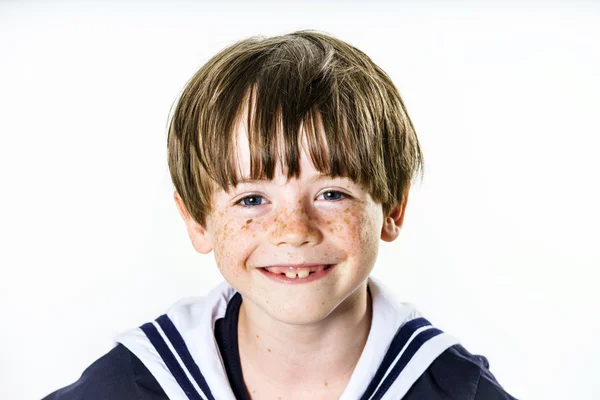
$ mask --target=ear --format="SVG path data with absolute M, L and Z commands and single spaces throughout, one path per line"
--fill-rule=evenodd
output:
M 207 254 L 213 249 L 212 240 L 208 231 L 192 218 L 188 212 L 182 200 L 177 191 L 174 192 L 174 197 L 178 210 L 186 225 L 187 231 L 193 246 L 196 251 L 203 254 Z
M 384 216 L 384 220 L 381 233 L 381 239 L 387 242 L 391 242 L 395 240 L 399 235 L 403 222 L 407 203 L 408 199 L 409 188 L 407 188 L 403 199 L 402 203 L 397 205 L 391 209 L 390 213 L 386 216 Z

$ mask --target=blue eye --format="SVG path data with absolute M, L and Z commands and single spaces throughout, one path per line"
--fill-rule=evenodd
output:
M 337 191 L 327 191 L 322 193 L 324 199 L 329 200 L 339 200 L 344 197 L 345 197 L 345 194 L 341 192 Z
M 251 195 L 241 199 L 241 200 L 237 203 L 243 207 L 253 207 L 262 204 L 261 200 L 264 200 L 262 196 L 256 195 Z

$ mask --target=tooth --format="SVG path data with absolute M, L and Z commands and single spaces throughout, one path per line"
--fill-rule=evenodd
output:
M 288 278 L 292 279 L 296 278 L 296 273 L 294 272 L 286 272 L 285 274 Z
M 298 271 L 298 273 L 297 273 L 299 278 L 304 278 L 308 277 L 309 273 L 309 270 L 305 268 Z

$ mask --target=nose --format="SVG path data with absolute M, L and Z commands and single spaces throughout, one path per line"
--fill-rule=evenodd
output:
M 269 230 L 269 240 L 273 245 L 281 247 L 286 245 L 294 247 L 307 246 L 313 246 L 321 242 L 322 238 L 322 234 L 318 227 L 314 218 L 302 207 L 298 204 L 299 206 L 292 209 L 281 210 L 274 220 L 272 225 Z

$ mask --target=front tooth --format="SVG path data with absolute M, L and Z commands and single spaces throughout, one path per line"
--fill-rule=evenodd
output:
M 292 279 L 296 278 L 296 273 L 294 272 L 286 272 L 285 274 L 288 278 Z
M 302 269 L 297 272 L 299 278 L 304 278 L 308 277 L 309 273 L 310 273 L 308 269 Z

